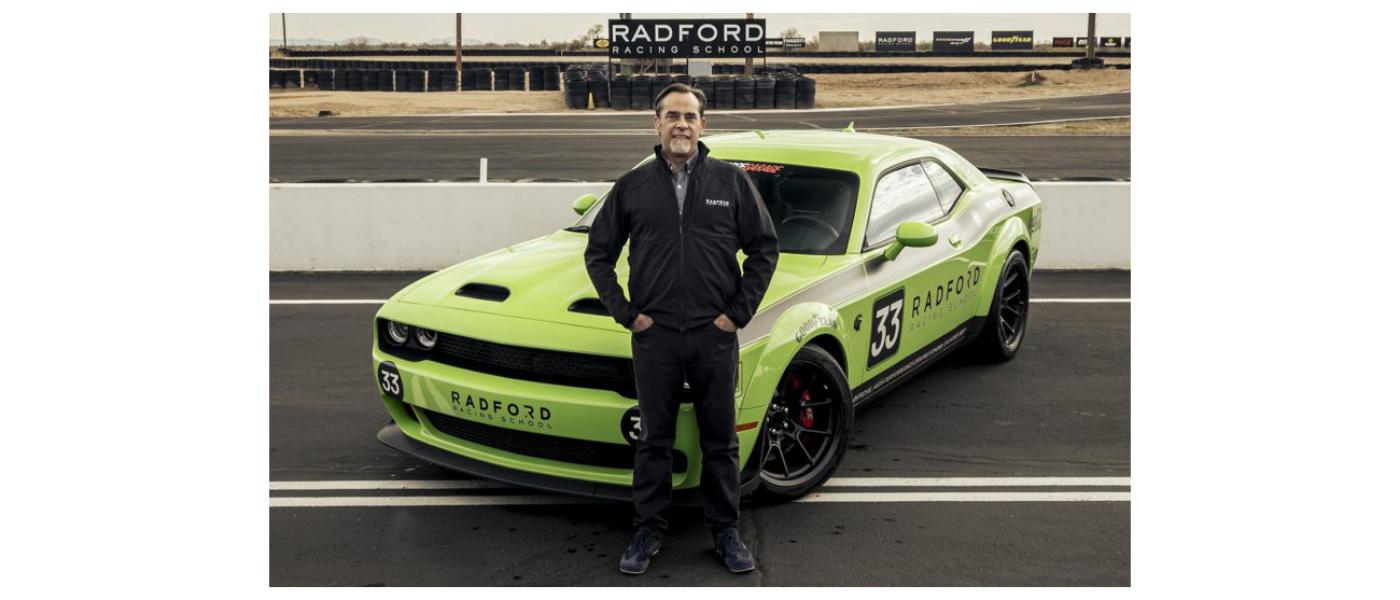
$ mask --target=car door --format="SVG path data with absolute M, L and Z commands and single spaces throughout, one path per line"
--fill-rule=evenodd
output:
M 877 376 L 910 361 L 922 361 L 929 348 L 940 344 L 970 315 L 971 303 L 963 299 L 971 295 L 970 282 L 965 273 L 968 262 L 949 241 L 950 234 L 962 233 L 950 222 L 932 182 L 918 160 L 884 172 L 876 184 L 866 231 L 864 263 L 871 292 L 866 300 L 869 328 L 864 337 L 866 356 L 861 362 L 865 369 L 863 380 Z M 906 247 L 893 262 L 884 257 L 883 250 L 894 240 L 896 227 L 904 221 L 921 221 L 934 225 L 940 239 L 931 246 L 922 248 Z

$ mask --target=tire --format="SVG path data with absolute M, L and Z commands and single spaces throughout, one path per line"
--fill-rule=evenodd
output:
M 1030 292 L 1028 263 L 1026 259 L 1019 250 L 1012 250 L 1005 263 L 998 279 L 991 306 L 981 331 L 970 347 L 974 358 L 987 362 L 1006 362 L 1013 358 L 1023 343 L 1028 325 Z
M 784 372 L 760 429 L 761 434 L 751 459 L 758 462 L 760 482 L 754 497 L 761 502 L 784 502 L 799 498 L 826 482 L 838 466 L 847 447 L 854 420 L 853 402 L 844 371 L 830 354 L 816 345 L 808 345 L 799 350 Z

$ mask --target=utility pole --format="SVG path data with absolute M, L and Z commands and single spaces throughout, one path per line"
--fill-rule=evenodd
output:
M 1096 13 L 1089 13 L 1088 18 L 1088 37 L 1087 56 L 1091 63 L 1096 56 L 1097 43 L 1096 32 Z
M 287 49 L 286 22 L 285 17 L 285 13 L 281 13 L 281 17 L 282 33 L 283 42 L 282 49 L 285 50 Z
M 753 61 L 752 56 L 745 57 L 745 64 L 744 75 L 747 77 L 753 77 Z M 746 13 L 746 19 L 752 20 L 755 13 Z M 766 47 L 765 49 L 765 65 L 766 63 Z M 766 44 L 766 39 L 760 42 Z
M 455 53 L 456 69 L 459 80 L 462 69 L 462 55 L 461 32 L 461 13 L 456 13 L 456 49 Z

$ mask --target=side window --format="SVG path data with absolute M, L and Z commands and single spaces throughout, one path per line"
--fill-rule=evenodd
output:
M 943 166 L 936 162 L 927 160 L 922 163 L 925 171 L 935 189 L 940 202 L 945 213 L 950 212 L 963 191 L 963 187 L 958 182 Z
M 919 164 L 913 164 L 888 173 L 878 182 L 874 194 L 865 241 L 867 246 L 879 244 L 893 238 L 899 224 L 906 221 L 932 221 L 945 214 L 932 185 Z

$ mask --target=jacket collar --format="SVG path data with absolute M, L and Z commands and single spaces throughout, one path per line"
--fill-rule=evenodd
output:
M 710 149 L 701 141 L 697 140 L 697 153 L 693 158 L 695 162 L 692 170 L 699 168 L 704 162 Z M 670 169 L 669 161 L 662 152 L 661 145 L 656 143 L 654 150 L 657 160 L 657 164 L 661 166 L 669 175 Z

